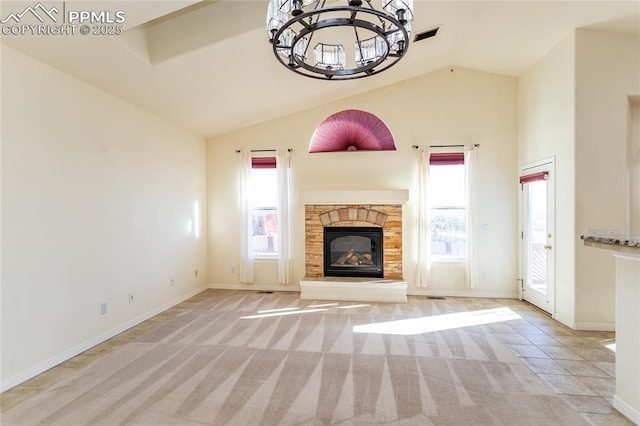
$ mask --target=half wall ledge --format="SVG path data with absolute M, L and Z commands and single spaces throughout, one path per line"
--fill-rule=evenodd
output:
M 371 278 L 313 277 L 305 277 L 300 282 L 301 293 L 299 298 L 307 300 L 326 300 L 345 301 L 378 302 L 407 303 L 407 282 L 402 280 L 380 279 Z

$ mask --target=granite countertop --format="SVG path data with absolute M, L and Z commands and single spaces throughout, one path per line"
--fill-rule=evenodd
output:
M 640 249 L 640 237 L 633 237 L 611 236 L 584 236 L 584 235 L 580 238 L 586 242 L 584 243 L 592 243 L 605 244 L 613 246 L 625 247 L 636 248 Z

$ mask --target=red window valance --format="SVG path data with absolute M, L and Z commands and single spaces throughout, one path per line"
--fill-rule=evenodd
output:
M 452 152 L 450 153 L 430 153 L 430 165 L 464 165 L 464 152 Z
M 540 172 L 522 176 L 519 179 L 520 184 L 528 183 L 537 181 L 546 180 L 548 179 L 548 174 L 550 174 L 546 171 L 542 171 L 544 172 Z
M 256 157 L 252 158 L 252 168 L 257 169 L 263 169 L 276 168 L 276 158 L 274 157 Z

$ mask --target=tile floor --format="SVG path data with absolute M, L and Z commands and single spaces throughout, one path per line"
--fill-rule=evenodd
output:
M 612 349 L 615 345 L 615 332 L 576 331 L 564 326 L 543 313 L 539 312 L 525 317 L 533 326 L 514 326 L 503 324 L 489 325 L 496 337 L 513 351 L 524 363 L 593 425 L 634 425 L 630 421 L 613 409 L 612 402 L 615 391 L 615 353 Z

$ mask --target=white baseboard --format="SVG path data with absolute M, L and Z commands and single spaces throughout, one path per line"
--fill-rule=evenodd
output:
M 584 331 L 615 331 L 615 323 L 574 323 L 574 327 L 571 327 L 575 330 Z
M 463 290 L 452 291 L 448 290 L 435 290 L 410 288 L 406 291 L 408 296 L 425 296 L 448 297 L 457 297 L 480 298 L 492 298 L 515 299 L 519 298 L 518 292 L 479 292 L 471 290 L 467 291 Z
M 48 370 L 105 341 L 139 324 L 156 315 L 161 313 L 182 302 L 206 290 L 206 288 L 201 287 L 166 303 L 127 322 L 90 339 L 55 356 L 9 378 L 0 384 L 0 392 L 6 391 Z
M 613 401 L 613 407 L 622 414 L 630 420 L 637 425 L 640 425 L 640 410 L 636 409 L 627 403 L 621 400 L 614 394 Z
M 435 290 L 407 288 L 407 296 L 418 296 L 461 297 L 495 298 L 518 299 L 519 297 L 518 292 L 491 292 L 463 291 Z M 281 292 L 286 291 L 301 292 L 301 287 L 297 284 L 292 283 L 287 285 L 279 284 L 266 285 L 264 284 L 247 284 L 211 283 L 208 288 L 220 290 L 242 290 L 265 291 L 277 291 Z
M 302 290 L 297 282 L 296 283 L 286 284 L 242 284 L 212 283 L 208 285 L 208 289 L 221 290 L 238 290 L 261 291 L 295 292 L 299 292 Z
M 574 330 L 581 331 L 615 331 L 615 323 L 591 323 L 575 322 L 556 313 L 553 317 L 553 319 L 570 328 Z
M 563 315 L 556 312 L 556 313 L 552 315 L 552 318 L 557 321 L 566 326 L 572 329 L 575 329 L 575 323 L 571 318 L 563 316 Z

